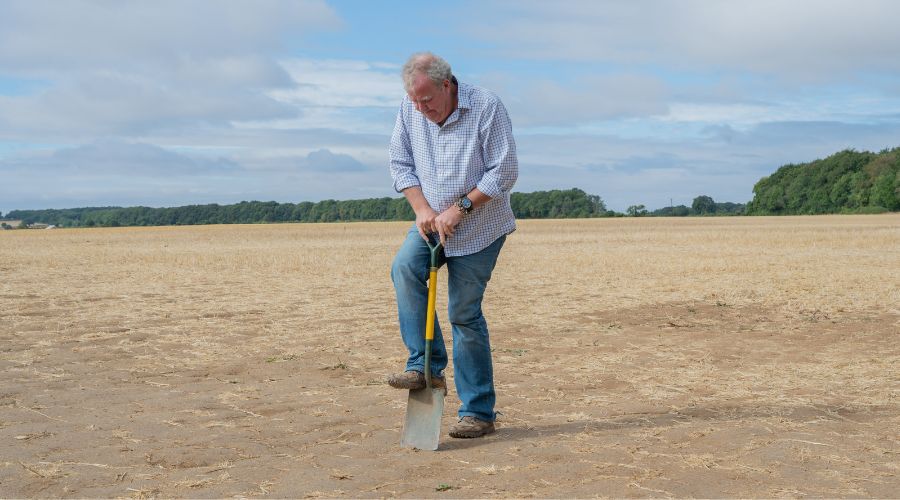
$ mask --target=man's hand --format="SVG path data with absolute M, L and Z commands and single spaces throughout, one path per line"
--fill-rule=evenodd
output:
M 415 225 L 421 237 L 427 242 L 428 240 L 428 235 L 433 233 L 437 230 L 435 226 L 435 220 L 439 214 L 431 208 L 424 196 L 420 186 L 412 186 L 402 191 L 416 215 Z
M 433 222 L 434 229 L 439 235 L 441 244 L 446 246 L 446 240 L 452 236 L 463 217 L 462 212 L 454 205 L 452 205 L 436 217 Z
M 427 242 L 428 240 L 428 235 L 437 231 L 435 224 L 435 220 L 439 217 L 439 214 L 429 206 L 426 206 L 415 212 L 416 216 L 415 224 L 421 237 Z
M 446 245 L 447 240 L 453 235 L 458 225 L 464 216 L 454 204 L 439 214 L 430 207 L 423 194 L 420 186 L 412 186 L 402 191 L 416 214 L 415 224 L 420 235 L 424 240 L 428 242 L 428 235 L 438 232 L 441 244 Z M 466 194 L 472 202 L 475 209 L 492 199 L 476 188 Z

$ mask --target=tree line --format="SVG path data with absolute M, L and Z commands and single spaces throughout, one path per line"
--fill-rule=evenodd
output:
M 700 196 L 695 197 L 690 207 L 683 205 L 674 205 L 650 211 L 643 205 L 632 205 L 627 208 L 624 215 L 640 217 L 643 216 L 673 216 L 677 217 L 694 216 L 723 215 L 744 215 L 746 204 L 727 202 L 715 202 L 712 197 L 705 195 Z
M 24 225 L 40 222 L 61 227 L 98 227 L 265 223 L 286 222 L 337 222 L 414 220 L 414 213 L 405 198 L 380 198 L 353 200 L 325 200 L 318 202 L 282 203 L 271 201 L 248 201 L 227 205 L 212 204 L 162 208 L 142 207 L 89 207 L 65 209 L 13 210 L 6 214 L 7 218 L 21 220 Z M 566 190 L 556 190 L 511 194 L 512 209 L 518 218 L 571 218 L 610 216 L 602 199 L 576 188 Z
M 781 215 L 843 213 L 876 213 L 900 210 L 900 147 L 875 153 L 845 150 L 823 159 L 807 163 L 784 165 L 771 175 L 760 179 L 753 188 L 754 197 L 748 204 L 717 202 L 707 195 L 697 196 L 690 207 L 683 205 L 665 207 L 650 211 L 643 205 L 632 205 L 623 213 L 608 210 L 601 197 L 576 188 L 511 194 L 511 203 L 516 218 L 576 218 L 628 216 Z M 63 227 L 95 227 L 295 222 L 333 222 L 414 220 L 414 213 L 404 198 L 383 197 L 371 199 L 290 203 L 247 201 L 228 205 L 210 204 L 163 208 L 137 207 L 91 207 L 64 209 L 14 210 L 6 214 L 6 219 L 21 220 L 23 225 L 42 223 Z

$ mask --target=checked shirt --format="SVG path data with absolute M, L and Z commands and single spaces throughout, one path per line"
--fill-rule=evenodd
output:
M 498 238 L 515 230 L 515 220 L 510 204 L 510 191 L 518 177 L 518 163 L 511 125 L 507 112 L 499 98 L 490 91 L 463 83 L 458 83 L 458 106 L 440 127 L 418 112 L 408 96 L 404 97 L 399 110 L 390 144 L 390 168 L 394 188 L 398 193 L 412 186 L 420 186 L 429 205 L 439 213 L 450 207 L 462 196 L 476 188 L 493 199 L 464 216 L 443 252 L 449 257 L 473 254 L 487 247 Z

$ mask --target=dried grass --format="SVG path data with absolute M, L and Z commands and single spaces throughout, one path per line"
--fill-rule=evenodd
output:
M 860 216 L 522 221 L 504 248 L 484 303 L 491 326 L 501 419 L 496 435 L 475 445 L 444 439 L 441 457 L 396 448 L 405 399 L 379 382 L 403 363 L 388 267 L 408 225 L 399 223 L 169 227 L 0 232 L 0 341 L 4 346 L 0 384 L 0 431 L 5 493 L 9 496 L 370 496 L 372 491 L 393 496 L 434 496 L 436 484 L 451 484 L 460 496 L 887 496 L 898 489 L 896 428 L 900 423 L 900 392 L 895 367 L 900 365 L 900 215 Z M 105 464 L 130 471 L 123 475 L 77 464 Z M 438 304 L 446 304 L 446 273 L 442 271 Z M 440 463 L 462 464 L 447 477 Z

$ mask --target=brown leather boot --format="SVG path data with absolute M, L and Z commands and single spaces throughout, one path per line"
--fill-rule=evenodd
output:
M 495 432 L 495 427 L 493 422 L 484 421 L 471 416 L 463 416 L 456 424 L 452 426 L 449 432 L 449 436 L 456 438 L 477 438 Z
M 417 371 L 411 370 L 399 374 L 395 374 L 388 377 L 387 381 L 390 386 L 396 388 L 401 389 L 418 390 L 426 387 L 424 374 Z M 432 377 L 432 385 L 434 388 L 443 389 L 445 395 L 447 394 L 446 381 L 444 377 Z

